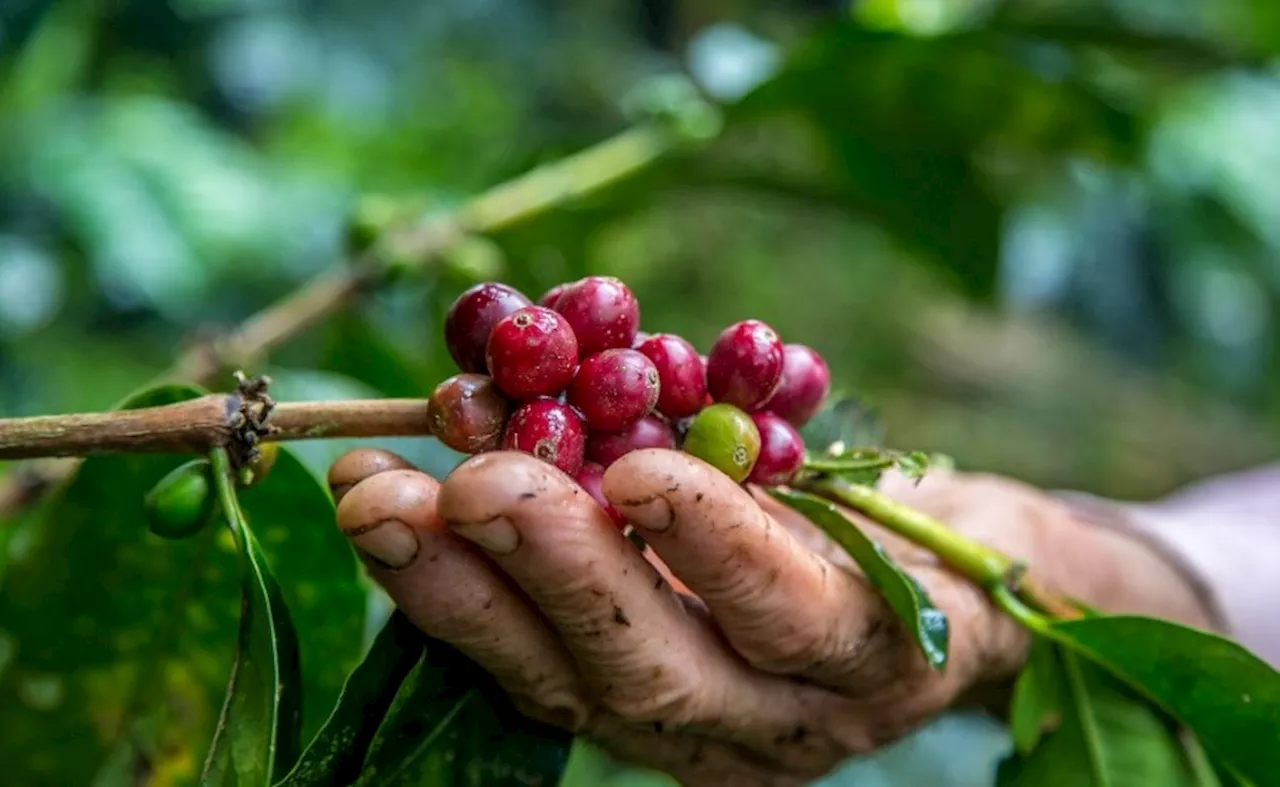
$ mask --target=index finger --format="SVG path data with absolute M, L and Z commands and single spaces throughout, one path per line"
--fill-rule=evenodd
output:
M 716 469 L 687 453 L 650 448 L 628 454 L 611 465 L 604 478 L 604 493 L 628 518 L 665 562 L 705 603 L 730 643 L 750 664 L 763 671 L 804 677 L 839 689 L 858 692 L 872 675 L 880 682 L 884 675 L 857 669 L 878 653 L 901 653 L 902 628 L 894 625 L 883 600 L 863 578 L 837 567 L 805 545 L 767 514 L 748 492 Z

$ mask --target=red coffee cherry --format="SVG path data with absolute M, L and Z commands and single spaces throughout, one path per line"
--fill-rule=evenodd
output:
M 604 470 L 598 463 L 584 462 L 576 477 L 578 483 L 604 510 L 619 529 L 625 528 L 628 523 L 624 515 L 616 509 L 604 495 L 602 486 Z
M 649 415 L 618 432 L 608 433 L 593 433 L 588 437 L 586 453 L 588 459 L 606 468 L 623 455 L 632 451 L 648 448 L 674 449 L 676 445 L 675 437 L 669 425 L 659 417 Z
M 578 347 L 573 331 L 565 319 L 552 310 L 536 306 L 526 306 L 505 317 L 496 324 L 490 336 L 487 351 L 488 367 L 495 383 L 505 395 L 519 401 L 558 394 L 570 384 L 576 371 Z
M 784 358 L 782 375 L 777 389 L 763 408 L 782 417 L 798 428 L 802 426 L 820 410 L 830 390 L 830 372 L 827 364 L 818 352 L 807 346 L 798 344 L 786 344 L 784 348 Z
M 804 462 L 804 446 L 803 439 L 792 425 L 781 417 L 770 412 L 758 412 L 751 415 L 760 435 L 760 452 L 748 478 L 749 482 L 769 486 L 787 484 L 802 467 Z
M 428 421 L 432 434 L 444 444 L 457 451 L 472 454 L 495 450 L 500 447 L 508 415 L 508 403 L 487 375 L 464 373 L 446 379 L 435 388 L 428 402 Z
M 493 328 L 500 320 L 521 308 L 530 305 L 529 299 L 518 291 L 504 284 L 493 282 L 488 282 L 473 286 L 461 294 L 454 302 L 446 315 L 444 329 L 446 345 L 452 358 L 462 372 L 484 373 L 488 371 L 486 363 L 486 346 Z
M 569 287 L 571 283 L 562 283 L 552 287 L 543 294 L 537 301 L 537 305 L 547 308 L 554 309 L 556 302 L 561 294 Z
M 776 332 L 765 323 L 757 320 L 747 320 L 730 325 L 721 333 L 708 356 L 707 369 L 707 380 L 709 392 L 716 402 L 727 403 L 746 411 L 753 411 L 765 403 L 775 392 L 781 377 L 784 356 L 782 344 Z
M 581 468 L 584 456 L 586 431 L 585 424 L 573 409 L 552 399 L 539 399 L 522 404 L 512 415 L 502 442 L 502 448 L 528 453 L 558 468 L 571 476 L 575 476 Z
M 659 412 L 671 419 L 677 419 L 696 414 L 703 407 L 706 397 L 705 369 L 700 356 L 692 344 L 681 337 L 671 334 L 656 334 L 636 348 L 651 360 L 657 369 L 660 381 L 660 391 L 657 406 Z
M 613 432 L 623 429 L 651 412 L 658 400 L 660 392 L 659 374 L 653 363 L 641 353 L 630 349 L 610 349 L 588 357 L 582 363 L 568 393 L 568 402 L 581 412 L 589 426 L 594 430 Z
M 631 347 L 640 322 L 639 304 L 628 287 L 618 278 L 605 276 L 591 276 L 570 284 L 556 299 L 554 308 L 568 321 L 578 339 L 580 358 L 585 358 L 607 349 Z

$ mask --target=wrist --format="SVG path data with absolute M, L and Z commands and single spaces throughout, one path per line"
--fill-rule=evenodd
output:
M 1088 526 L 1107 558 L 1106 577 L 1099 584 L 1096 605 L 1110 614 L 1134 614 L 1160 618 L 1207 630 L 1224 631 L 1225 625 L 1215 606 L 1211 592 L 1207 589 L 1197 573 L 1175 554 L 1134 526 L 1129 512 L 1121 505 L 1089 496 L 1072 494 L 1066 502 L 1073 515 Z

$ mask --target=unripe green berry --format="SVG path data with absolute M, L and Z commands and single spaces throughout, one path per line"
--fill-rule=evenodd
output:
M 729 404 L 717 403 L 704 408 L 693 420 L 688 429 L 683 445 L 684 451 L 705 461 L 740 483 L 748 477 L 756 462 L 761 446 L 760 433 L 752 418 L 742 410 Z
M 280 448 L 279 444 L 274 442 L 265 442 L 258 445 L 258 455 L 256 459 L 240 469 L 238 476 L 239 484 L 244 487 L 249 487 L 259 484 L 266 478 L 278 459 Z
M 212 492 L 211 467 L 206 459 L 197 459 L 176 468 L 159 481 L 144 498 L 144 506 L 150 531 L 159 536 L 171 539 L 186 538 L 199 532 L 208 520 L 215 502 Z

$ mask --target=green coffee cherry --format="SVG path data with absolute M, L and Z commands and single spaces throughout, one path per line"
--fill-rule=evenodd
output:
M 278 459 L 280 448 L 279 443 L 265 442 L 258 445 L 258 458 L 239 470 L 238 479 L 241 486 L 249 487 L 259 484 L 266 478 Z
M 729 404 L 717 403 L 704 408 L 693 420 L 689 427 L 683 446 L 684 451 L 705 461 L 740 483 L 746 479 L 754 466 L 760 451 L 761 441 L 759 430 L 749 415 L 740 409 Z
M 163 538 L 180 539 L 194 535 L 201 530 L 210 517 L 215 501 L 212 491 L 211 467 L 207 459 L 197 459 L 180 466 L 161 479 L 143 499 L 150 531 Z

